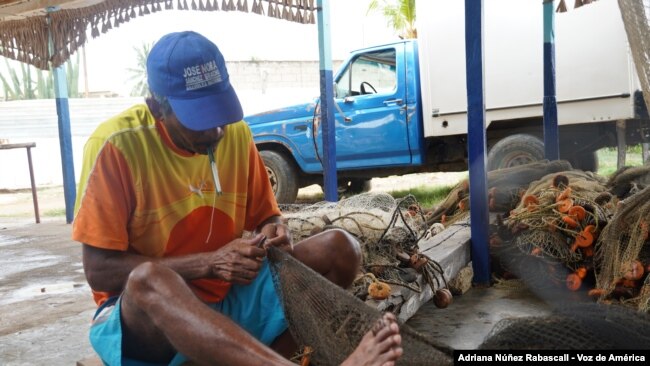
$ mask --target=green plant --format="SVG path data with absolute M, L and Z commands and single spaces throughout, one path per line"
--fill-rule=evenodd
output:
M 53 77 L 51 73 L 39 69 L 37 72 L 37 79 L 36 83 L 37 93 L 43 98 L 49 99 L 55 97 L 54 92 L 53 81 Z
M 79 97 L 79 90 L 78 86 L 79 74 L 79 52 L 77 52 L 75 62 L 71 62 L 71 60 L 68 60 L 65 65 L 66 65 L 66 72 L 68 92 L 68 97 Z
M 134 84 L 131 90 L 131 96 L 147 96 L 149 91 L 148 87 L 146 67 L 146 61 L 153 44 L 154 43 L 143 43 L 138 47 L 133 46 L 133 49 L 136 53 L 136 66 L 131 68 L 127 68 L 127 71 L 130 75 L 128 80 L 135 83 Z
M 24 92 L 23 87 L 18 76 L 15 68 L 10 65 L 9 59 L 4 58 L 5 64 L 7 71 L 8 75 L 3 74 L 5 73 L 0 73 L 0 79 L 1 79 L 5 97 L 5 100 L 11 100 L 24 99 L 26 93 Z M 21 64 L 21 70 L 24 74 L 24 64 Z
M 52 71 L 44 71 L 27 64 L 12 60 L 3 57 L 5 62 L 5 69 L 0 74 L 0 78 L 5 100 L 42 99 L 55 98 L 53 76 Z M 68 60 L 65 65 L 66 69 L 66 78 L 68 89 L 68 97 L 74 98 L 79 96 L 78 88 L 79 70 L 79 54 L 77 53 L 75 60 Z
M 373 12 L 381 12 L 388 22 L 388 25 L 396 31 L 400 37 L 404 39 L 417 38 L 417 30 L 415 26 L 416 16 L 415 0 L 372 0 L 369 4 L 368 9 L 368 13 Z

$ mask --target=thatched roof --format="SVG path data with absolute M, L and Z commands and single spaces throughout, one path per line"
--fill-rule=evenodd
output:
M 87 42 L 87 30 L 89 26 L 93 38 L 134 18 L 160 11 L 172 9 L 206 11 L 234 11 L 249 12 L 299 23 L 315 23 L 314 14 L 316 8 L 314 0 L 94 0 L 0 0 L 0 55 L 33 65 L 41 69 L 60 66 L 81 46 Z M 54 49 L 50 56 L 48 49 L 48 26 L 51 30 Z M 59 10 L 47 13 L 46 8 L 56 6 Z

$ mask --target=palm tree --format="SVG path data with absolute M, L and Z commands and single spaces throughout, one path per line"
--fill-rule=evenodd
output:
M 127 70 L 131 75 L 128 80 L 135 83 L 131 91 L 131 96 L 145 96 L 149 93 L 147 78 L 146 65 L 146 61 L 153 44 L 153 43 L 143 43 L 138 47 L 132 47 L 136 53 L 136 57 L 137 63 L 136 67 L 131 68 L 127 68 Z
M 394 29 L 402 39 L 409 38 L 417 38 L 417 31 L 415 25 L 416 15 L 415 0 L 371 0 L 368 7 L 368 12 L 378 11 L 381 12 L 388 21 L 388 25 Z
M 3 57 L 0 57 L 0 59 L 4 59 L 4 64 L 5 68 L 0 73 L 1 88 L 4 93 L 4 100 L 42 99 L 55 98 L 52 71 L 46 71 L 38 69 L 30 65 Z M 67 70 L 66 74 L 66 78 L 68 89 L 68 97 L 73 98 L 79 97 L 78 89 L 79 59 L 79 54 L 76 54 L 76 60 L 70 59 L 66 62 L 65 66 Z

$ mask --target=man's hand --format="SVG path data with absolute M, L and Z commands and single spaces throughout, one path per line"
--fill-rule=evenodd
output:
M 220 279 L 236 284 L 249 284 L 257 275 L 261 267 L 262 260 L 266 253 L 265 249 L 257 247 L 264 237 L 261 233 L 254 237 L 247 239 L 236 239 L 216 251 L 209 254 L 210 267 L 213 276 Z
M 289 229 L 287 225 L 283 223 L 268 223 L 262 227 L 260 232 L 265 235 L 267 239 L 263 245 L 265 249 L 273 246 L 285 251 L 290 254 L 294 253 L 293 252 L 293 247 L 292 238 Z

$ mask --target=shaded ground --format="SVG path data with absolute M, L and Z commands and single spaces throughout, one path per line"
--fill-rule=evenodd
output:
M 82 270 L 80 245 L 70 240 L 70 225 L 65 224 L 64 220 L 46 222 L 39 224 L 0 224 L 0 294 L 0 365 L 74 365 L 77 360 L 92 353 L 87 337 L 87 332 L 95 307 Z

